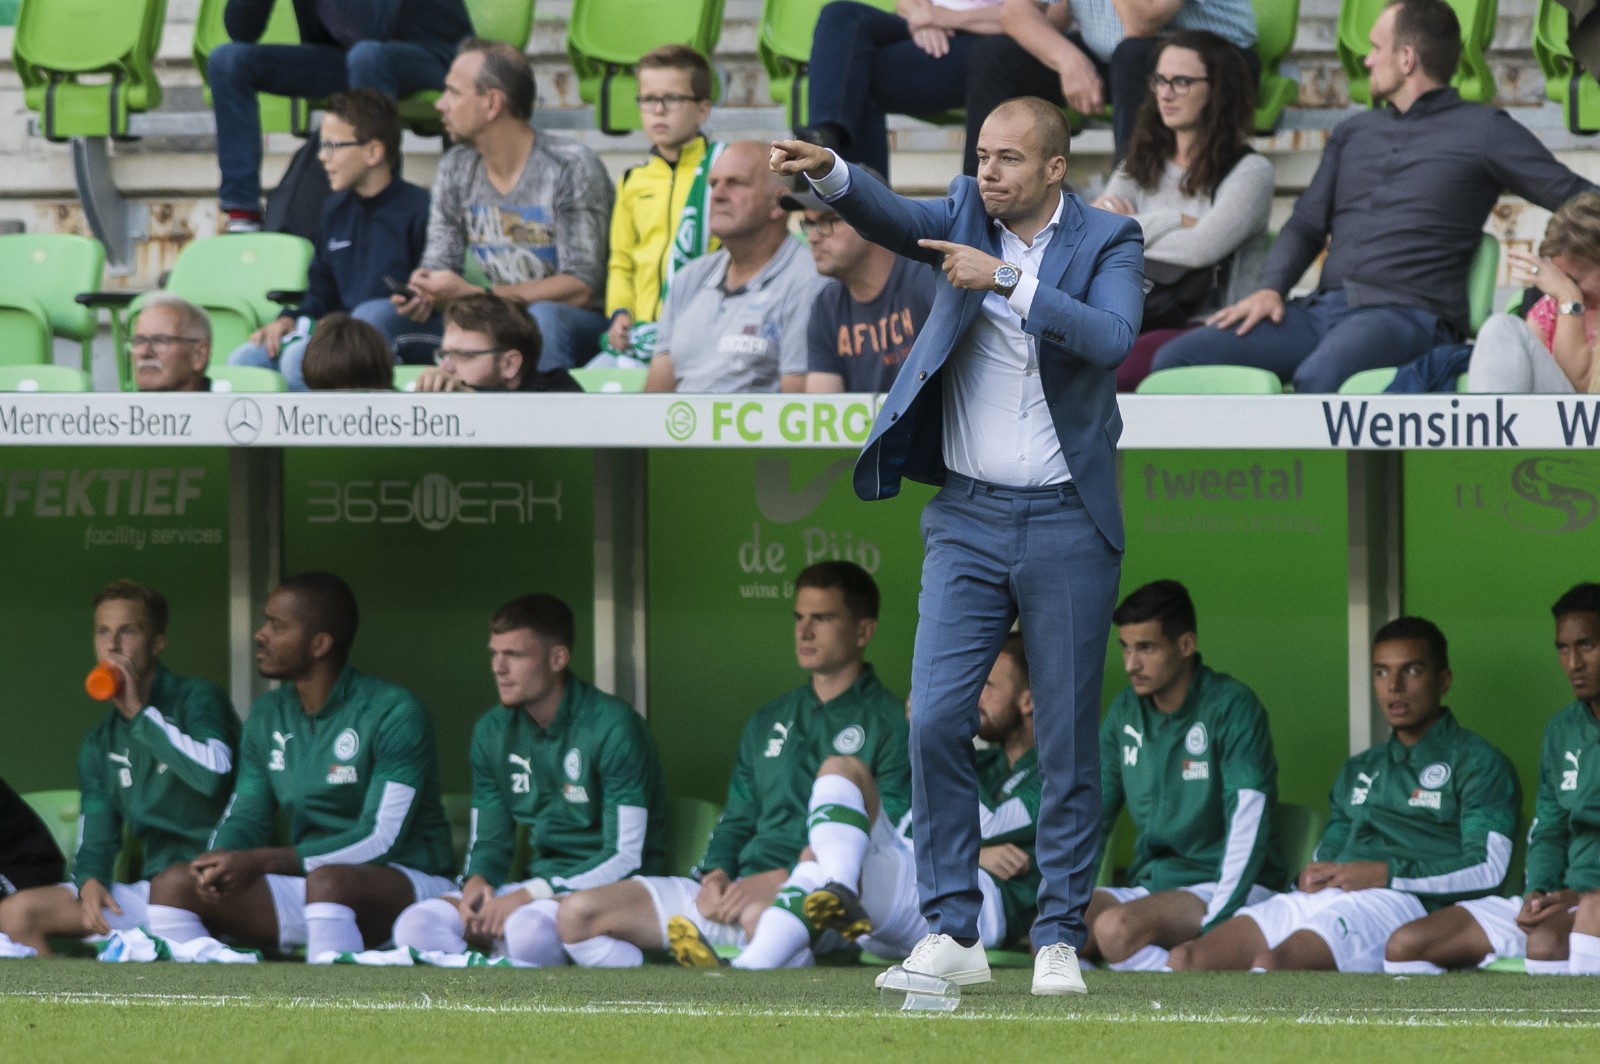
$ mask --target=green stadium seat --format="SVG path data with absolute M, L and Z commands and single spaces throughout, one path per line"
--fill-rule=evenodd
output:
M 1279 394 L 1284 390 L 1279 378 L 1269 371 L 1253 367 L 1230 365 L 1176 367 L 1155 371 L 1137 385 L 1137 394 Z
M 77 340 L 82 348 L 84 371 L 91 369 L 92 341 L 99 325 L 94 310 L 76 303 L 75 293 L 100 285 L 106 256 L 102 244 L 91 238 L 61 233 L 28 233 L 0 236 L 0 276 L 7 280 L 0 288 L 0 363 L 21 364 L 51 362 L 51 336 Z
M 79 369 L 48 364 L 36 365 L 0 365 L 0 392 L 89 392 L 93 390 L 89 373 Z
M 1498 239 L 1492 234 L 1485 232 L 1482 237 L 1470 267 L 1467 280 L 1468 312 L 1468 322 L 1470 334 L 1475 335 L 1493 311 L 1501 251 Z
M 219 364 L 226 355 L 225 351 L 220 357 L 214 350 L 212 362 L 206 371 L 212 385 L 211 390 L 217 393 L 240 392 L 265 393 L 280 393 L 288 391 L 288 385 L 284 377 L 276 370 L 263 367 L 239 366 Z
M 1548 99 L 1560 105 L 1568 129 L 1575 134 L 1593 134 L 1600 131 L 1600 85 L 1593 74 L 1582 70 L 1574 59 L 1568 40 L 1570 27 L 1568 11 L 1553 0 L 1540 0 L 1532 28 L 1532 48 L 1545 80 L 1545 92 Z
M 569 371 L 572 376 L 582 387 L 585 392 L 595 393 L 643 392 L 648 373 L 648 369 L 626 368 L 579 368 Z
M 536 0 L 464 0 L 476 35 L 484 39 L 509 43 L 524 52 L 532 33 Z M 398 102 L 402 123 L 409 129 L 421 135 L 438 135 L 443 132 L 435 106 L 440 94 L 437 90 L 426 90 L 407 95 Z M 279 0 L 280 7 L 288 0 Z
M 1298 26 L 1300 0 L 1252 0 L 1257 22 L 1257 41 L 1254 50 L 1262 63 L 1254 128 L 1258 134 L 1269 135 L 1274 132 L 1284 110 L 1298 99 L 1299 81 L 1282 73 L 1281 64 L 1293 46 Z
M 393 373 L 395 391 L 414 391 L 417 378 L 430 367 L 423 365 L 402 364 L 395 366 Z
M 211 103 L 208 77 L 208 58 L 215 48 L 231 40 L 222 20 L 228 0 L 201 0 L 195 19 L 192 53 L 196 68 L 206 82 L 205 99 L 208 107 Z M 259 97 L 262 132 L 290 132 L 298 136 L 308 135 L 313 101 L 261 93 Z M 276 0 L 261 38 L 256 44 L 299 44 L 300 36 L 291 0 Z
M 687 877 L 701 858 L 722 810 L 717 803 L 693 797 L 668 797 L 667 817 L 668 874 Z
M 1366 395 L 1383 393 L 1393 380 L 1397 372 L 1396 368 L 1388 367 L 1369 370 L 1360 372 L 1347 379 L 1338 389 L 1339 394 L 1355 394 Z
M 1496 91 L 1493 75 L 1487 63 L 1486 53 L 1495 30 L 1498 0 L 1446 0 L 1456 12 L 1462 28 L 1463 48 L 1457 71 L 1452 83 L 1464 99 L 1492 104 Z M 1371 49 L 1368 35 L 1373 25 L 1390 0 L 1342 0 L 1337 32 L 1337 51 L 1348 77 L 1351 100 L 1367 105 L 1372 102 L 1368 85 L 1368 74 L 1362 62 Z
M 452 847 L 457 868 L 464 868 L 468 846 L 471 839 L 471 824 L 472 798 L 470 794 L 462 793 L 444 793 L 440 797 L 450 829 Z
M 76 790 L 44 790 L 19 795 L 40 818 L 48 829 L 66 861 L 66 874 L 70 877 L 78 843 L 80 807 L 80 792 Z
M 595 106 L 598 129 L 607 134 L 620 134 L 643 128 L 636 103 L 637 83 L 633 68 L 641 55 L 666 43 L 686 43 L 705 56 L 713 55 L 722 27 L 723 0 L 573 0 L 566 36 L 566 51 L 579 79 L 579 98 Z M 719 79 L 713 78 L 713 97 L 720 94 Z
M 282 308 L 267 293 L 283 290 L 305 290 L 313 249 L 310 242 L 300 237 L 281 233 L 225 234 L 192 241 L 181 251 L 164 288 L 206 309 L 213 330 L 212 357 L 224 361 L 229 353 L 247 340 L 251 332 L 278 316 Z
M 1274 832 L 1277 837 L 1286 870 L 1292 879 L 1312 860 L 1315 850 L 1328 823 L 1327 809 L 1279 801 L 1274 810 Z
M 13 44 L 13 62 L 24 89 L 24 105 L 39 116 L 40 129 L 48 139 L 57 141 L 77 137 L 128 137 L 128 115 L 159 108 L 163 92 L 152 68 L 165 18 L 166 0 L 25 0 L 18 13 Z

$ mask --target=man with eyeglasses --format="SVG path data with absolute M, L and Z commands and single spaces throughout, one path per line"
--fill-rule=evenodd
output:
M 484 290 L 526 306 L 543 339 L 540 369 L 581 366 L 596 354 L 607 322 L 602 312 L 609 226 L 614 197 L 612 182 L 594 151 L 574 140 L 531 128 L 536 93 L 532 66 L 519 49 L 506 43 L 471 38 L 461 43 L 437 105 L 446 133 L 458 143 L 441 158 L 434 183 L 427 246 L 420 268 L 410 275 L 407 292 L 392 297 L 397 312 L 418 322 L 437 309 Z M 487 278 L 488 285 L 474 285 L 460 273 L 469 256 Z
M 204 310 L 178 296 L 168 293 L 156 293 L 144 299 L 128 343 L 136 388 L 142 392 L 201 392 L 210 390 L 211 384 L 206 372 L 211 354 L 211 326 Z
M 228 355 L 229 364 L 274 368 L 283 374 L 291 391 L 307 390 L 302 365 L 312 322 L 340 309 L 380 330 L 396 363 L 431 362 L 443 325 L 437 314 L 416 322 L 393 312 L 389 284 L 405 279 L 421 259 L 426 244 L 429 192 L 396 176 L 402 129 L 395 101 L 379 91 L 359 88 L 330 98 L 321 127 L 320 159 L 333 193 L 324 206 L 303 301 L 251 334 L 249 341 Z
M 1257 38 L 1253 0 L 1002 0 L 1001 33 L 974 41 L 967 62 L 965 174 L 976 177 L 978 136 L 984 119 L 1003 101 L 1020 96 L 1036 96 L 1086 115 L 1097 116 L 1107 104 L 1111 107 L 1115 157 L 1119 162 L 1126 152 L 1139 106 L 1145 100 L 1163 34 L 1182 29 L 1210 30 L 1243 49 L 1255 80 L 1259 76 L 1260 58 L 1251 50 Z
M 352 88 L 372 88 L 393 97 L 440 87 L 455 43 L 473 32 L 464 0 L 292 0 L 299 44 L 261 44 L 276 0 L 227 0 L 223 18 L 229 41 L 210 52 L 206 71 L 216 118 L 221 201 L 229 232 L 252 232 L 262 228 L 260 172 L 262 141 L 257 92 L 319 100 Z
M 800 227 L 809 242 L 817 274 L 829 278 L 811 311 L 808 328 L 806 392 L 887 392 L 930 311 L 935 293 L 934 274 L 929 265 L 901 257 L 863 237 L 808 187 L 785 196 L 780 202 L 787 210 L 804 212 Z
M 709 227 L 723 247 L 690 263 L 678 275 L 664 305 L 645 390 L 708 393 L 804 391 L 807 367 L 806 330 L 810 312 L 824 281 L 788 228 L 788 210 L 781 202 L 789 188 L 766 167 L 767 145 L 746 141 L 728 144 L 709 169 Z
M 578 392 L 583 390 L 567 370 L 560 368 L 544 371 L 537 369 L 542 345 L 538 327 L 515 303 L 484 293 L 453 301 L 445 310 L 443 339 L 436 355 L 437 366 L 424 370 L 413 387 L 417 392 Z

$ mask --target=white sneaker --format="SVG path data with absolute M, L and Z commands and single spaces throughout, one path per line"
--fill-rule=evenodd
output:
M 1035 958 L 1035 967 L 1031 993 L 1038 996 L 1051 996 L 1075 994 L 1086 994 L 1087 990 L 1081 974 L 1076 951 L 1073 947 L 1060 943 L 1039 950 Z
M 971 985 L 989 982 L 992 978 L 986 952 L 981 941 L 970 947 L 963 947 L 950 936 L 943 934 L 928 934 L 918 942 L 906 960 L 882 973 L 875 980 L 875 987 L 881 989 L 896 970 L 939 978 L 958 985 Z

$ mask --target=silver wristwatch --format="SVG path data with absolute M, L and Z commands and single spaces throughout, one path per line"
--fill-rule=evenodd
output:
M 1021 280 L 1021 272 L 1019 267 L 1010 263 L 1002 263 L 995 271 L 993 276 L 995 291 L 1003 297 L 1009 298 Z
M 1583 316 L 1585 313 L 1585 304 L 1581 301 L 1558 303 L 1558 313 L 1562 315 Z

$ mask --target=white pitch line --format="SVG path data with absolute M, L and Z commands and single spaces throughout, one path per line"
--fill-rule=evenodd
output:
M 476 1015 L 660 1015 L 699 1018 L 761 1019 L 774 1018 L 835 1020 L 867 1017 L 980 1021 L 1064 1023 L 1103 1022 L 1117 1024 L 1178 1023 L 1214 1025 L 1261 1025 L 1278 1022 L 1317 1026 L 1425 1027 L 1436 1028 L 1484 1027 L 1554 1029 L 1591 1029 L 1597 1022 L 1551 1018 L 1534 1009 L 1479 1010 L 1464 1008 L 1387 1009 L 1375 1006 L 1315 1012 L 1264 1006 L 1257 1014 L 1168 1011 L 1136 1013 L 977 1011 L 915 1016 L 863 1007 L 856 1011 L 809 1009 L 744 1009 L 647 1002 L 606 1002 L 578 1005 L 536 1003 L 506 1004 L 436 1001 L 424 995 L 421 1001 L 292 997 L 283 999 L 228 995 L 35 991 L 0 993 L 0 1000 L 22 1000 L 76 1006 L 217 1007 L 391 1012 L 420 1011 Z M 1600 1009 L 1553 1009 L 1561 1016 L 1600 1013 Z

